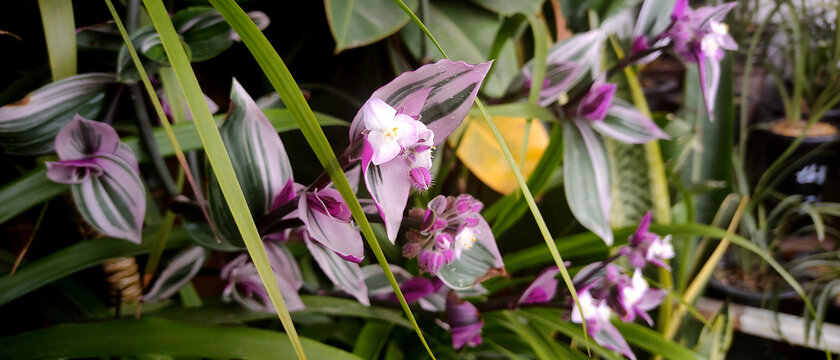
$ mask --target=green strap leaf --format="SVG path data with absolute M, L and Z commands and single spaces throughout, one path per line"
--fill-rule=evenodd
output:
M 178 357 L 260 359 L 286 359 L 294 357 L 295 351 L 286 334 L 273 331 L 242 327 L 229 327 L 192 325 L 154 318 L 137 319 L 75 324 L 61 324 L 38 330 L 0 339 L 0 358 L 25 360 L 30 359 L 129 356 L 145 354 L 163 354 Z M 355 355 L 304 337 L 301 342 L 304 349 L 316 359 L 361 359 Z
M 300 359 L 306 358 L 299 339 L 283 299 L 273 272 L 271 268 L 259 234 L 246 201 L 219 131 L 206 104 L 203 94 L 184 50 L 167 12 L 161 0 L 146 0 L 145 5 L 150 17 L 161 38 L 162 43 L 185 95 L 203 144 L 208 159 L 219 182 L 222 191 L 250 255 L 267 290 L 280 319 Z
M 71 0 L 39 0 L 38 2 L 46 40 L 50 66 L 53 80 L 56 81 L 72 75 L 76 74 L 77 68 L 75 25 L 73 9 Z

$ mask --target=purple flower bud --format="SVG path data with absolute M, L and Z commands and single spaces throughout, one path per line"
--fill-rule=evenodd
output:
M 412 242 L 410 239 L 409 242 L 404 245 L 402 250 L 403 256 L 410 259 L 418 256 L 423 250 L 421 245 L 417 242 Z M 412 232 L 410 232 L 405 235 L 412 234 Z
M 455 260 L 455 253 L 453 249 L 445 249 L 441 251 L 441 256 L 442 254 L 444 264 L 448 264 Z
M 578 114 L 587 119 L 593 121 L 602 121 L 606 115 L 614 97 L 617 88 L 617 84 L 607 83 L 602 83 L 599 81 L 596 82 L 587 94 L 583 98 L 578 106 Z
M 436 290 L 432 280 L 422 277 L 414 277 L 405 281 L 400 284 L 400 289 L 405 298 L 406 302 L 411 303 L 427 296 L 435 292 Z
M 433 211 L 429 210 L 426 210 L 425 214 L 423 216 L 423 220 L 421 224 L 421 231 L 428 231 L 432 228 L 435 223 L 436 215 Z
M 554 277 L 561 271 L 555 266 L 544 270 L 524 292 L 518 301 L 518 304 L 530 304 L 548 302 L 553 298 L 556 292 L 558 284 L 558 280 Z
M 437 252 L 428 250 L 424 250 L 418 257 L 418 266 L 422 272 L 424 271 L 434 275 L 438 272 L 443 263 L 443 256 Z
M 416 189 L 420 191 L 425 191 L 430 187 L 431 183 L 431 175 L 428 169 L 421 167 L 415 167 L 410 170 L 409 176 L 412 186 Z
M 448 226 L 448 222 L 447 221 L 442 219 L 436 218 L 434 222 L 434 224 L 432 228 L 434 230 L 443 229 L 447 227 Z
M 465 218 L 462 226 L 470 227 L 474 227 L 478 225 L 479 221 L 479 219 L 475 217 L 468 217 L 466 218 Z
M 648 41 L 648 39 L 644 36 L 637 36 L 632 45 L 631 52 L 632 53 L 639 53 L 648 50 L 650 47 Z
M 436 246 L 441 249 L 447 249 L 451 247 L 453 242 L 453 240 L 452 236 L 448 233 L 441 233 L 436 236 Z

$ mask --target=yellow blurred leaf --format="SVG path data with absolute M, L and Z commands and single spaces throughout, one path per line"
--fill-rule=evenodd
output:
M 456 153 L 460 161 L 480 180 L 495 191 L 507 195 L 519 188 L 512 171 L 504 159 L 502 152 L 489 126 L 484 119 L 480 117 L 468 116 L 462 142 Z M 522 164 L 521 160 L 525 131 L 527 120 L 523 118 L 497 116 L 492 118 L 503 138 L 512 152 L 513 157 L 517 164 Z M 523 175 L 527 179 L 533 171 L 548 146 L 549 140 L 548 132 L 539 120 L 533 120 L 530 129 L 524 165 L 524 169 L 520 169 Z M 450 145 L 454 146 L 457 141 L 458 136 L 449 136 Z

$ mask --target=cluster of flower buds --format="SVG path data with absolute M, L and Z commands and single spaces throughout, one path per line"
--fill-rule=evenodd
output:
M 409 217 L 421 221 L 420 228 L 409 231 L 406 235 L 408 242 L 403 248 L 403 256 L 410 258 L 417 257 L 420 270 L 435 275 L 442 266 L 460 258 L 463 251 L 469 250 L 477 241 L 477 236 L 484 232 L 478 225 L 484 222 L 479 212 L 484 204 L 467 194 L 456 197 L 450 197 L 438 196 L 430 201 L 426 210 L 415 208 L 409 212 Z
M 425 191 L 431 184 L 431 176 L 430 171 L 432 164 L 431 157 L 434 141 L 434 132 L 427 128 L 419 119 L 419 115 L 409 115 L 404 108 L 396 109 L 379 99 L 373 98 L 366 103 L 363 109 L 366 139 L 374 150 L 370 161 L 375 165 L 380 165 L 390 161 L 397 157 L 403 158 L 410 169 L 409 178 L 413 187 L 418 190 Z
M 447 322 L 450 328 L 454 348 L 459 349 L 466 345 L 472 347 L 480 345 L 483 341 L 481 334 L 483 323 L 477 308 L 469 302 L 451 295 L 447 298 L 446 307 Z
M 696 9 L 690 9 L 686 0 L 677 1 L 672 14 L 672 25 L 665 34 L 673 43 L 675 53 L 688 62 L 698 62 L 699 58 L 703 56 L 720 61 L 724 54 L 722 49 L 734 50 L 738 48 L 737 44 L 728 32 L 728 26 L 722 23 L 723 18 L 737 3 L 731 2 L 715 7 L 703 7 Z

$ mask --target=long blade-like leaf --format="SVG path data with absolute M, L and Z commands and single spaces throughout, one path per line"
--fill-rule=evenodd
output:
M 119 320 L 102 322 L 59 325 L 0 339 L 0 358 L 11 359 L 78 358 L 99 358 L 132 356 L 150 353 L 189 358 L 287 359 L 294 356 L 294 348 L 289 344 L 287 335 L 273 331 L 243 327 L 226 327 L 188 324 L 153 318 L 146 318 L 138 320 Z M 339 349 L 308 339 L 303 339 L 303 347 L 314 357 L 320 359 L 361 359 L 356 356 Z
M 242 9 L 233 0 L 211 0 L 212 5 L 218 10 L 241 38 L 252 54 L 293 115 L 305 137 L 349 208 L 379 263 L 385 272 L 404 310 L 429 354 L 434 357 L 390 269 L 368 221 L 349 183 L 322 130 L 287 67 L 268 41 Z
M 161 0 L 145 0 L 145 5 L 151 19 L 161 38 L 162 44 L 184 92 L 207 155 L 238 228 L 265 287 L 299 358 L 306 358 L 295 328 L 284 302 L 273 271 L 270 266 L 264 247 L 239 183 L 219 131 L 213 118 L 180 40 Z
M 40 10 L 46 40 L 50 66 L 53 80 L 56 81 L 72 75 L 76 74 L 77 68 L 75 25 L 73 9 L 71 0 L 39 0 L 38 3 Z

